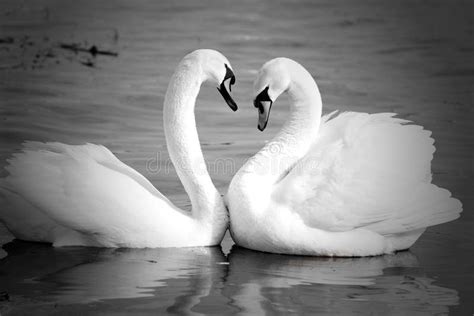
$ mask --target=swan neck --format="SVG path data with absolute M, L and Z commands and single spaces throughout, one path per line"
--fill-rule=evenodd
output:
M 313 78 L 303 67 L 292 73 L 289 86 L 286 91 L 288 95 L 290 108 L 289 116 L 279 133 L 263 147 L 261 151 L 254 157 L 252 169 L 256 166 L 260 168 L 269 163 L 271 167 L 266 177 L 267 181 L 273 184 L 281 180 L 310 149 L 317 134 L 320 126 L 322 107 L 322 102 L 319 90 Z
M 199 93 L 201 84 L 208 79 L 199 63 L 193 59 L 189 60 L 185 58 L 178 66 L 170 82 L 165 98 L 163 119 L 167 148 L 170 158 L 185 189 L 191 200 L 193 217 L 200 220 L 213 221 L 217 212 L 225 212 L 222 200 L 209 175 L 202 152 L 196 127 L 194 111 L 196 99 Z

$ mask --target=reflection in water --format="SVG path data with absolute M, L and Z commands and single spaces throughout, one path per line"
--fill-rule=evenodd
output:
M 224 265 L 220 264 L 225 258 L 220 248 L 216 247 L 183 248 L 179 249 L 101 249 L 80 247 L 62 248 L 54 248 L 48 245 L 37 244 L 15 241 L 5 246 L 9 256 L 0 261 L 1 290 L 5 290 L 14 298 L 18 296 L 64 304 L 81 304 L 99 300 L 152 298 L 155 303 L 152 308 L 167 307 L 169 312 L 189 312 L 202 298 L 207 296 L 213 284 L 213 277 L 219 277 L 219 272 L 228 268 Z M 160 302 L 156 301 L 159 289 L 168 286 L 172 289 L 161 293 Z
M 230 269 L 224 294 L 233 300 L 233 304 L 241 310 L 252 314 L 263 313 L 300 313 L 312 311 L 329 311 L 336 314 L 360 313 L 367 314 L 371 312 L 379 313 L 396 309 L 398 313 L 420 311 L 431 314 L 449 311 L 447 306 L 458 305 L 458 296 L 455 290 L 433 285 L 433 279 L 428 278 L 418 266 L 417 258 L 410 252 L 401 252 L 391 255 L 363 258 L 326 258 L 279 255 L 257 252 L 234 246 L 229 255 Z
M 447 312 L 449 306 L 458 304 L 458 296 L 455 290 L 433 285 L 433 280 L 425 275 L 419 265 L 416 257 L 410 252 L 401 252 L 393 255 L 365 258 L 325 258 L 278 255 L 257 252 L 234 246 L 231 250 L 227 262 L 220 248 L 145 249 L 103 249 L 79 247 L 57 248 L 45 245 L 14 241 L 4 246 L 9 255 L 0 261 L 0 291 L 8 291 L 14 303 L 25 299 L 31 307 L 60 304 L 77 312 L 89 312 L 94 309 L 100 311 L 176 313 L 181 314 L 206 314 L 212 311 L 224 314 L 244 312 L 251 314 L 264 313 L 299 313 L 323 311 L 334 313 L 379 313 L 392 310 L 409 313 L 419 310 L 430 314 Z

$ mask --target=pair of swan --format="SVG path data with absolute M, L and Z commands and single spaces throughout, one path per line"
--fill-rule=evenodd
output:
M 197 50 L 183 58 L 170 81 L 164 103 L 164 128 L 169 155 L 175 165 L 179 161 L 178 175 L 191 201 L 191 213 L 177 208 L 144 177 L 120 161 L 106 147 L 90 144 L 74 146 L 57 143 L 26 142 L 22 151 L 9 160 L 8 176 L 0 180 L 0 194 L 4 200 L 0 218 L 15 237 L 24 240 L 50 242 L 57 246 L 75 245 L 109 247 L 182 247 L 219 245 L 229 224 L 232 237 L 240 246 L 267 252 L 308 255 L 341 256 L 363 256 L 383 254 L 409 248 L 427 227 L 453 220 L 459 216 L 463 206 L 448 191 L 431 184 L 430 164 L 434 150 L 429 131 L 386 113 L 372 115 L 351 112 L 321 116 L 322 103 L 318 88 L 312 77 L 301 65 L 287 58 L 277 58 L 266 63 L 259 72 L 255 84 L 255 105 L 259 114 L 259 130 L 265 129 L 273 102 L 283 93 L 289 94 L 291 113 L 282 130 L 239 170 L 232 180 L 224 202 L 207 172 L 195 125 L 194 104 L 203 82 L 213 82 L 233 111 L 238 108 L 229 93 L 235 78 L 230 62 L 219 52 L 212 50 Z

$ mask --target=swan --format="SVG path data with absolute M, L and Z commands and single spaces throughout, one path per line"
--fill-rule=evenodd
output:
M 194 110 L 195 102 L 201 86 L 205 82 L 217 83 L 219 91 L 233 111 L 238 109 L 229 92 L 236 78 L 226 57 L 214 50 L 202 49 L 186 55 L 179 64 L 169 83 L 164 102 L 164 128 L 168 152 L 183 185 L 190 198 L 192 206 L 191 212 L 179 209 L 163 195 L 143 176 L 122 162 L 103 146 L 91 144 L 75 146 L 58 143 L 25 142 L 21 152 L 13 155 L 6 168 L 8 175 L 0 181 L 0 195 L 4 199 L 0 214 L 0 219 L 16 238 L 29 241 L 48 242 L 56 246 L 127 247 L 131 248 L 212 246 L 220 243 L 228 226 L 228 214 L 222 198 L 208 174 L 200 146 L 195 121 Z
M 375 114 L 348 112 L 338 114 L 334 112 L 321 118 L 322 102 L 318 88 L 310 73 L 302 66 L 289 58 L 277 58 L 266 63 L 260 70 L 254 83 L 254 105 L 259 111 L 258 129 L 263 131 L 267 124 L 272 104 L 280 94 L 287 93 L 289 97 L 290 109 L 289 117 L 279 133 L 243 165 L 231 181 L 226 198 L 230 216 L 230 231 L 235 242 L 243 247 L 266 252 L 301 255 L 330 256 L 368 256 L 379 255 L 407 249 L 417 240 L 427 227 L 454 220 L 459 217 L 462 207 L 460 201 L 451 197 L 450 192 L 431 183 L 431 160 L 435 150 L 430 132 L 388 113 Z

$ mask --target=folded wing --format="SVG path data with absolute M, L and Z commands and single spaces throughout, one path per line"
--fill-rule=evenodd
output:
M 323 123 L 311 149 L 292 169 L 288 175 L 279 183 L 274 196 L 287 205 L 290 210 L 298 213 L 304 222 L 309 226 L 330 231 L 346 231 L 358 228 L 366 228 L 385 235 L 407 232 L 457 219 L 462 209 L 461 203 L 456 199 L 452 198 L 450 192 L 431 184 L 431 161 L 435 150 L 430 132 L 405 120 L 397 118 L 391 113 L 372 114 L 345 112 L 331 119 L 334 113 L 323 118 Z
M 90 144 L 75 146 L 53 143 L 26 142 L 21 153 L 14 154 L 6 168 L 9 174 L 0 184 L 0 191 L 11 200 L 30 207 L 22 208 L 22 216 L 27 217 L 31 211 L 31 217 L 64 228 L 99 240 L 101 245 L 119 246 L 122 244 L 130 246 L 134 239 L 145 238 L 161 226 L 165 231 L 168 224 L 179 222 L 183 225 L 190 216 L 177 208 L 157 190 L 153 186 L 146 178 L 120 161 L 106 147 Z M 12 222 L 10 218 L 17 218 L 18 214 L 14 215 L 15 208 L 10 208 L 9 212 L 0 214 L 5 222 Z M 15 225 L 20 228 L 22 224 L 19 217 Z M 30 227 L 35 225 L 31 222 Z

